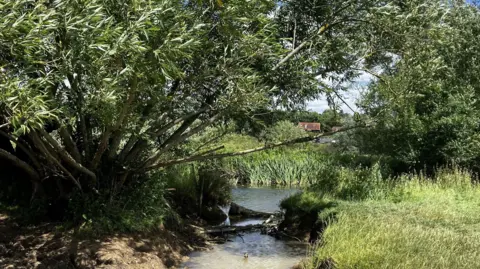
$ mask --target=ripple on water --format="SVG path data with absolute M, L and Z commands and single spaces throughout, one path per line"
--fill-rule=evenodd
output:
M 202 269 L 285 269 L 290 268 L 299 262 L 306 254 L 307 245 L 303 243 L 297 242 L 278 240 L 273 237 L 260 234 L 258 231 L 244 234 L 243 241 L 241 237 L 231 237 L 233 242 L 217 245 L 210 251 L 195 252 L 190 255 L 190 260 L 184 264 L 181 268 Z M 284 198 L 299 190 L 291 189 L 253 188 L 237 188 L 232 191 L 233 201 L 243 206 L 253 210 L 265 212 L 273 212 L 279 210 L 279 202 Z M 239 226 L 260 223 L 264 220 L 254 219 L 247 219 L 234 224 Z M 244 253 L 248 253 L 248 258 L 244 259 Z
M 236 237 L 233 242 L 215 246 L 212 250 L 205 252 L 195 252 L 190 255 L 190 261 L 184 264 L 185 268 L 208 269 L 238 269 L 242 268 L 261 269 L 285 269 L 290 268 L 299 262 L 299 260 L 305 256 L 306 252 L 306 244 L 298 242 L 285 241 L 281 240 L 277 240 L 273 237 L 254 232 L 243 235 L 243 241 L 241 237 Z M 244 253 L 248 253 L 248 258 L 244 259 Z

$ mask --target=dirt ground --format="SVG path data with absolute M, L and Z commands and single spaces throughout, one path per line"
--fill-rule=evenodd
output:
M 122 235 L 111 236 L 94 239 L 72 240 L 73 231 L 63 232 L 59 231 L 54 223 L 48 223 L 27 227 L 21 227 L 13 220 L 4 215 L 0 215 L 0 268 L 56 268 L 60 269 L 69 268 L 112 268 L 136 268 L 140 269 L 147 268 L 176 268 L 189 257 L 184 256 L 195 250 L 205 249 L 208 247 L 201 228 L 191 224 L 180 232 L 173 232 L 161 227 L 157 231 L 146 234 Z

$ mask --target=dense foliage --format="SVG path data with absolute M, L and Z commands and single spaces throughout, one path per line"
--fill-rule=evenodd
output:
M 288 50 L 280 43 L 280 37 L 273 21 L 268 15 L 276 6 L 270 1 L 236 1 L 226 4 L 221 1 L 126 1 L 123 6 L 114 1 L 0 1 L 0 90 L 1 158 L 19 169 L 10 180 L 1 180 L 6 187 L 17 184 L 24 194 L 33 193 L 33 197 L 61 197 L 68 199 L 72 189 L 114 197 L 150 172 L 164 166 L 164 161 L 181 157 L 176 150 L 193 136 L 200 134 L 208 127 L 239 114 L 247 114 L 255 108 L 268 106 L 275 96 L 295 94 L 296 99 L 282 101 L 286 105 L 313 97 L 319 91 L 311 86 L 314 81 L 295 65 L 283 65 L 279 68 L 272 69 Z M 298 80 L 306 82 L 283 87 L 285 81 Z
M 387 15 L 394 16 L 400 20 L 390 27 L 405 27 L 405 35 L 401 36 L 401 43 L 397 44 L 396 63 L 383 71 L 376 82 L 372 84 L 362 102 L 366 115 L 375 120 L 374 128 L 365 130 L 353 137 L 353 141 L 365 152 L 394 157 L 405 162 L 413 168 L 422 169 L 426 167 L 431 171 L 437 165 L 443 165 L 447 163 L 455 163 L 478 170 L 478 157 L 480 152 L 479 127 L 480 118 L 478 99 L 480 91 L 480 70 L 477 57 L 480 53 L 479 38 L 480 13 L 477 8 L 459 4 L 454 6 L 433 4 L 418 5 L 414 2 L 403 9 L 390 8 Z
M 323 76 L 338 81 L 349 80 L 356 75 L 355 68 L 367 49 L 366 34 L 377 27 L 362 20 L 382 6 L 384 2 L 368 0 L 327 4 L 323 1 L 285 1 L 281 3 L 266 0 L 250 1 L 176 1 L 170 0 L 148 1 L 126 1 L 120 5 L 115 1 L 72 1 L 68 0 L 40 1 L 19 0 L 15 1 L 0 1 L 0 90 L 1 158 L 17 168 L 10 180 L 2 180 L 2 184 L 22 190 L 24 201 L 30 192 L 33 199 L 39 197 L 68 199 L 73 190 L 109 196 L 111 201 L 132 183 L 157 169 L 183 161 L 182 157 L 195 156 L 199 159 L 205 152 L 179 150 L 194 136 L 203 134 L 207 127 L 263 109 L 279 107 L 294 108 L 322 92 L 331 95 L 335 90 L 316 79 Z

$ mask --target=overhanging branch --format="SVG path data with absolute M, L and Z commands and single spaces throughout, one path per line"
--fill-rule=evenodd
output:
M 212 124 L 220 117 L 220 113 L 218 113 L 213 116 L 200 124 L 200 125 L 185 133 L 183 133 L 184 130 L 180 133 L 172 135 L 162 146 L 160 150 L 152 157 L 143 164 L 140 169 L 153 165 L 158 162 L 162 155 L 163 154 L 173 147 L 181 143 L 186 140 L 190 137 L 202 131 L 207 127 Z
M 311 37 L 305 41 L 301 43 L 298 47 L 293 50 L 278 63 L 272 70 L 276 70 L 277 69 L 291 58 L 296 54 L 304 47 L 310 42 L 312 41 L 314 37 L 322 35 L 328 28 L 329 26 L 328 24 L 324 24 L 319 30 L 317 34 L 315 34 Z
M 35 181 L 39 181 L 40 179 L 39 175 L 35 170 L 35 169 L 28 164 L 12 154 L 0 148 L 0 157 L 9 161 L 16 166 L 22 169 Z
M 42 168 L 38 160 L 26 142 L 21 139 L 17 139 L 9 134 L 0 130 L 0 135 L 1 135 L 13 142 L 16 143 L 18 148 L 23 151 L 32 162 L 35 167 L 39 172 Z
M 330 136 L 335 134 L 345 132 L 354 129 L 369 127 L 366 125 L 364 126 L 359 126 L 347 127 L 338 131 L 332 132 L 328 132 L 315 136 L 304 137 L 282 142 L 266 145 L 262 147 L 255 148 L 237 152 L 224 153 L 220 154 L 205 155 L 205 153 L 200 154 L 184 158 L 158 163 L 149 167 L 145 168 L 146 171 L 174 165 L 178 164 L 191 162 L 196 161 L 200 161 L 212 159 L 217 159 L 221 158 L 238 156 L 250 154 L 256 152 L 274 148 L 282 146 L 295 144 L 308 142 L 323 137 Z

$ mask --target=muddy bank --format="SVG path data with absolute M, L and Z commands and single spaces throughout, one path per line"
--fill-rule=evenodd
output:
M 332 203 L 328 203 L 323 206 L 323 209 L 316 209 L 312 210 L 310 209 L 304 210 L 298 207 L 286 209 L 283 221 L 279 224 L 279 230 L 289 236 L 295 237 L 305 242 L 312 244 L 319 242 L 321 242 L 324 231 L 331 222 L 336 220 L 336 211 L 331 211 L 327 214 L 323 214 L 320 218 L 320 212 L 336 205 Z M 317 263 L 315 269 L 332 269 L 336 268 L 335 263 L 332 259 L 326 259 Z M 302 260 L 296 265 L 292 269 L 310 268 L 311 264 L 308 258 Z
M 318 239 L 325 227 L 324 223 L 318 219 L 318 212 L 306 213 L 290 211 L 286 211 L 284 219 L 279 226 L 279 230 L 291 236 L 298 238 L 303 241 L 313 243 Z
M 61 231 L 57 229 L 55 223 L 48 223 L 27 227 L 21 227 L 13 220 L 4 215 L 0 215 L 0 268 L 86 268 L 174 268 L 187 259 L 186 255 L 192 251 L 206 249 L 207 245 L 204 233 L 200 227 L 193 225 L 186 225 L 176 231 L 172 231 L 160 226 L 156 231 L 143 234 L 126 234 L 85 239 L 72 241 L 72 231 Z M 71 255 L 72 243 L 76 244 L 75 255 Z

